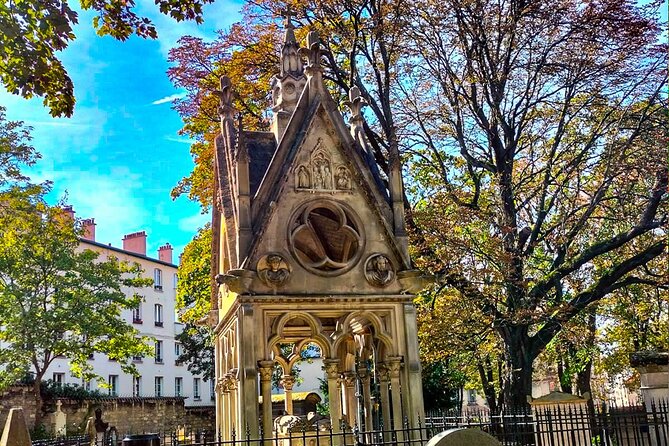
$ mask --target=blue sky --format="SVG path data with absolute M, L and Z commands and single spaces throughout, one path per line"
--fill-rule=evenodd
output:
M 175 259 L 200 226 L 211 219 L 208 215 L 202 215 L 198 206 L 184 198 L 173 201 L 170 197 L 170 189 L 191 170 L 190 141 L 176 134 L 181 127 L 181 119 L 171 108 L 170 99 L 181 93 L 172 86 L 166 75 L 168 51 L 183 34 L 213 39 L 215 30 L 229 27 L 239 16 L 240 2 L 220 1 L 205 8 L 204 24 L 178 23 L 159 13 L 152 1 L 138 1 L 138 12 L 151 18 L 157 27 L 159 39 L 151 41 L 133 37 L 124 43 L 96 35 L 91 23 L 93 14 L 80 11 L 79 24 L 75 29 L 77 38 L 60 56 L 74 82 L 77 102 L 73 118 L 52 118 L 42 104 L 41 98 L 26 100 L 0 89 L 0 104 L 6 106 L 9 120 L 21 120 L 33 127 L 33 144 L 42 155 L 40 162 L 28 172 L 34 180 L 51 180 L 55 187 L 49 199 L 54 203 L 67 192 L 67 202 L 73 205 L 78 218 L 96 218 L 96 241 L 121 247 L 123 234 L 147 230 L 147 256 L 156 257 L 158 247 L 168 241 L 175 247 Z

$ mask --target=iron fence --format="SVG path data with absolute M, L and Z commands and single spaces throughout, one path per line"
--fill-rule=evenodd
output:
M 435 435 L 448 429 L 461 428 L 472 428 L 479 429 L 495 437 L 505 446 L 669 446 L 669 401 L 657 401 L 644 406 L 626 406 L 602 405 L 589 408 L 585 406 L 539 406 L 527 411 L 516 411 L 494 414 L 484 410 L 464 413 L 447 412 L 431 413 L 412 428 L 406 423 L 398 429 L 363 431 L 355 427 L 343 426 L 338 433 L 331 428 L 322 426 L 316 431 L 304 427 L 289 429 L 285 435 L 265 436 L 262 432 L 254 438 L 249 432 L 233 432 L 227 440 L 213 431 L 184 429 L 158 433 L 161 446 L 384 446 L 424 446 Z M 91 444 L 88 438 L 83 436 L 32 442 L 34 446 L 87 446 Z M 96 439 L 95 446 L 118 446 L 126 435 L 116 435 Z

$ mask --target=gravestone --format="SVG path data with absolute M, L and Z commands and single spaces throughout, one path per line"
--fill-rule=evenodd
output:
M 25 420 L 22 408 L 11 408 L 0 440 L 0 446 L 31 446 L 31 441 L 28 429 Z
M 58 399 L 56 405 L 56 410 L 53 416 L 54 422 L 54 431 L 57 436 L 66 436 L 66 428 L 67 418 L 66 414 L 62 411 L 61 406 L 62 408 L 62 402 Z
M 442 432 L 431 438 L 427 444 L 427 446 L 501 446 L 501 443 L 496 439 L 490 435 L 480 430 L 476 429 L 455 428 Z

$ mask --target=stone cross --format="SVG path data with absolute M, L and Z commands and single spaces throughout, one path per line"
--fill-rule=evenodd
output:
M 281 16 L 284 20 L 284 26 L 287 28 L 291 28 L 293 27 L 292 22 L 293 11 L 290 5 L 286 5 L 288 6 L 286 8 L 281 10 L 280 12 Z

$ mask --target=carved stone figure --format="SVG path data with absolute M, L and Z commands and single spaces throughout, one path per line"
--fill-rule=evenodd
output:
M 326 189 L 332 189 L 332 178 L 330 168 L 328 164 L 324 163 L 322 166 L 323 173 L 324 187 Z
M 258 263 L 258 276 L 266 285 L 274 287 L 279 286 L 286 282 L 290 274 L 289 266 L 283 257 L 278 254 L 270 254 L 260 259 Z
M 336 188 L 340 190 L 350 190 L 351 186 L 350 176 L 347 168 L 343 166 L 338 166 L 336 176 Z
M 300 166 L 298 170 L 297 177 L 298 178 L 297 187 L 301 189 L 305 189 L 310 187 L 309 176 L 308 169 L 304 166 Z
M 384 254 L 375 254 L 369 257 L 365 265 L 365 276 L 369 283 L 375 286 L 383 287 L 389 284 L 395 277 L 395 272 L 391 262 Z

